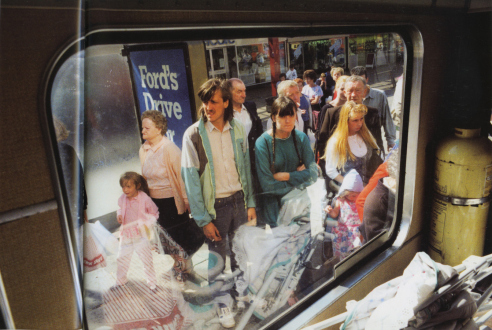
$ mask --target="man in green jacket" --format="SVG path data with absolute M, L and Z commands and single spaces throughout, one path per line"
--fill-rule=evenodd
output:
M 233 110 L 231 96 L 225 83 L 218 79 L 210 79 L 199 88 L 198 96 L 202 102 L 200 110 L 200 119 L 186 130 L 183 139 L 182 164 L 182 174 L 192 214 L 198 225 L 203 228 L 209 250 L 218 253 L 225 262 L 227 250 L 227 235 L 231 252 L 231 267 L 233 271 L 238 267 L 232 251 L 232 243 L 236 229 L 242 224 L 256 219 L 255 205 L 252 186 L 248 141 L 243 125 L 233 118 Z M 230 297 L 224 300 L 216 299 L 219 304 L 219 318 L 224 327 L 234 327 L 234 319 L 226 315 L 231 302 Z

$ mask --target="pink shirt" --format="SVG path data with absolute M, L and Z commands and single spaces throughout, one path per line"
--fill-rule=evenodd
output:
M 168 167 L 164 159 L 165 155 L 164 154 L 167 150 L 163 146 L 165 143 L 164 139 L 157 144 L 151 147 L 147 142 L 143 145 L 143 147 L 147 153 L 144 164 L 142 166 L 142 175 L 146 178 L 150 191 L 150 196 L 154 198 L 169 198 L 174 197 L 173 192 L 169 178 Z
M 181 176 L 181 150 L 171 141 L 167 137 L 163 136 L 162 140 L 157 144 L 151 147 L 147 140 L 140 149 L 139 154 L 142 167 L 142 174 L 146 179 L 149 185 L 151 198 L 165 198 L 174 197 L 177 209 L 179 214 L 183 214 L 186 210 L 185 204 L 188 204 L 188 201 L 185 190 L 185 186 Z M 172 195 L 168 194 L 171 190 Z

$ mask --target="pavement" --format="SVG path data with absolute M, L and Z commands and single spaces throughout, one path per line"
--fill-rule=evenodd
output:
M 143 329 L 181 329 L 191 325 L 196 330 L 215 330 L 223 329 L 219 323 L 215 307 L 211 301 L 209 287 L 217 287 L 216 282 L 212 284 L 207 282 L 209 249 L 205 243 L 192 257 L 193 269 L 199 282 L 198 287 L 204 290 L 205 294 L 199 295 L 210 299 L 194 306 L 193 301 L 185 301 L 185 296 L 193 296 L 195 291 L 188 284 L 185 288 L 172 277 L 172 268 L 174 261 L 169 255 L 163 255 L 152 250 L 153 261 L 157 282 L 157 290 L 151 290 L 147 284 L 143 263 L 137 253 L 133 254 L 127 275 L 128 283 L 123 286 L 116 286 L 116 277 L 117 265 L 116 258 L 117 248 L 112 245 L 107 251 L 105 258 L 106 266 L 84 274 L 84 302 L 88 329 L 94 330 Z M 320 178 L 317 182 L 306 189 L 311 202 L 310 218 L 312 236 L 324 230 L 322 223 L 324 213 L 322 196 L 325 196 L 324 180 Z M 248 322 L 246 330 L 256 329 L 261 326 L 261 319 L 246 315 L 245 311 L 234 308 L 232 311 L 237 325 L 245 316 Z M 228 256 L 223 274 L 231 274 L 230 257 Z M 112 234 L 116 239 L 120 235 L 117 229 Z
M 157 289 L 151 290 L 147 284 L 145 272 L 143 264 L 137 253 L 133 254 L 127 275 L 128 283 L 122 286 L 116 286 L 117 254 L 107 252 L 105 256 L 106 266 L 84 274 L 84 302 L 88 329 L 106 330 L 113 329 L 181 329 L 196 324 L 199 320 L 203 320 L 204 324 L 196 329 L 210 329 L 219 324 L 214 305 L 193 306 L 185 301 L 182 294 L 183 286 L 174 279 L 172 272 L 174 261 L 170 255 L 163 255 L 152 250 L 153 261 L 157 282 Z M 206 281 L 208 269 L 208 250 L 205 243 L 202 248 L 194 254 L 192 259 L 197 278 Z M 117 238 L 120 232 L 116 231 L 112 234 Z

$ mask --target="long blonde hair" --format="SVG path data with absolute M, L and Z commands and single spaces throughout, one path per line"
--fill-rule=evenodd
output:
M 337 168 L 343 168 L 349 158 L 355 160 L 355 155 L 351 152 L 348 140 L 349 132 L 348 123 L 349 119 L 353 118 L 354 116 L 362 114 L 364 116 L 366 115 L 368 110 L 366 106 L 362 104 L 358 104 L 353 101 L 347 101 L 342 107 L 340 111 L 338 124 L 333 134 L 329 140 L 333 139 L 335 142 L 331 158 L 337 160 Z M 363 123 L 361 128 L 357 133 L 365 142 L 367 144 L 374 149 L 379 149 L 374 138 L 364 122 Z M 327 152 L 325 149 L 325 156 L 328 157 Z M 328 141 L 327 146 L 328 148 L 329 143 Z

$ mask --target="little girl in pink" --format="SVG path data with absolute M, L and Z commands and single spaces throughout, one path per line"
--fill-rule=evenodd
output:
M 338 225 L 332 229 L 332 233 L 336 235 L 332 243 L 334 256 L 340 257 L 342 259 L 349 255 L 353 250 L 361 245 L 359 226 L 362 225 L 358 215 L 355 202 L 359 194 L 363 188 L 363 183 L 361 178 L 357 171 L 353 169 L 346 174 L 340 188 L 334 209 L 329 205 L 324 209 L 332 219 L 338 219 Z
M 146 180 L 139 174 L 135 172 L 125 172 L 120 179 L 120 185 L 123 190 L 123 194 L 118 200 L 119 209 L 117 212 L 117 220 L 121 225 L 119 250 L 117 258 L 117 285 L 125 285 L 127 282 L 127 274 L 134 250 L 143 262 L 147 283 L 152 291 L 156 289 L 156 277 L 150 243 L 148 238 L 151 229 L 155 224 L 159 214 L 157 207 L 148 195 L 149 192 Z

